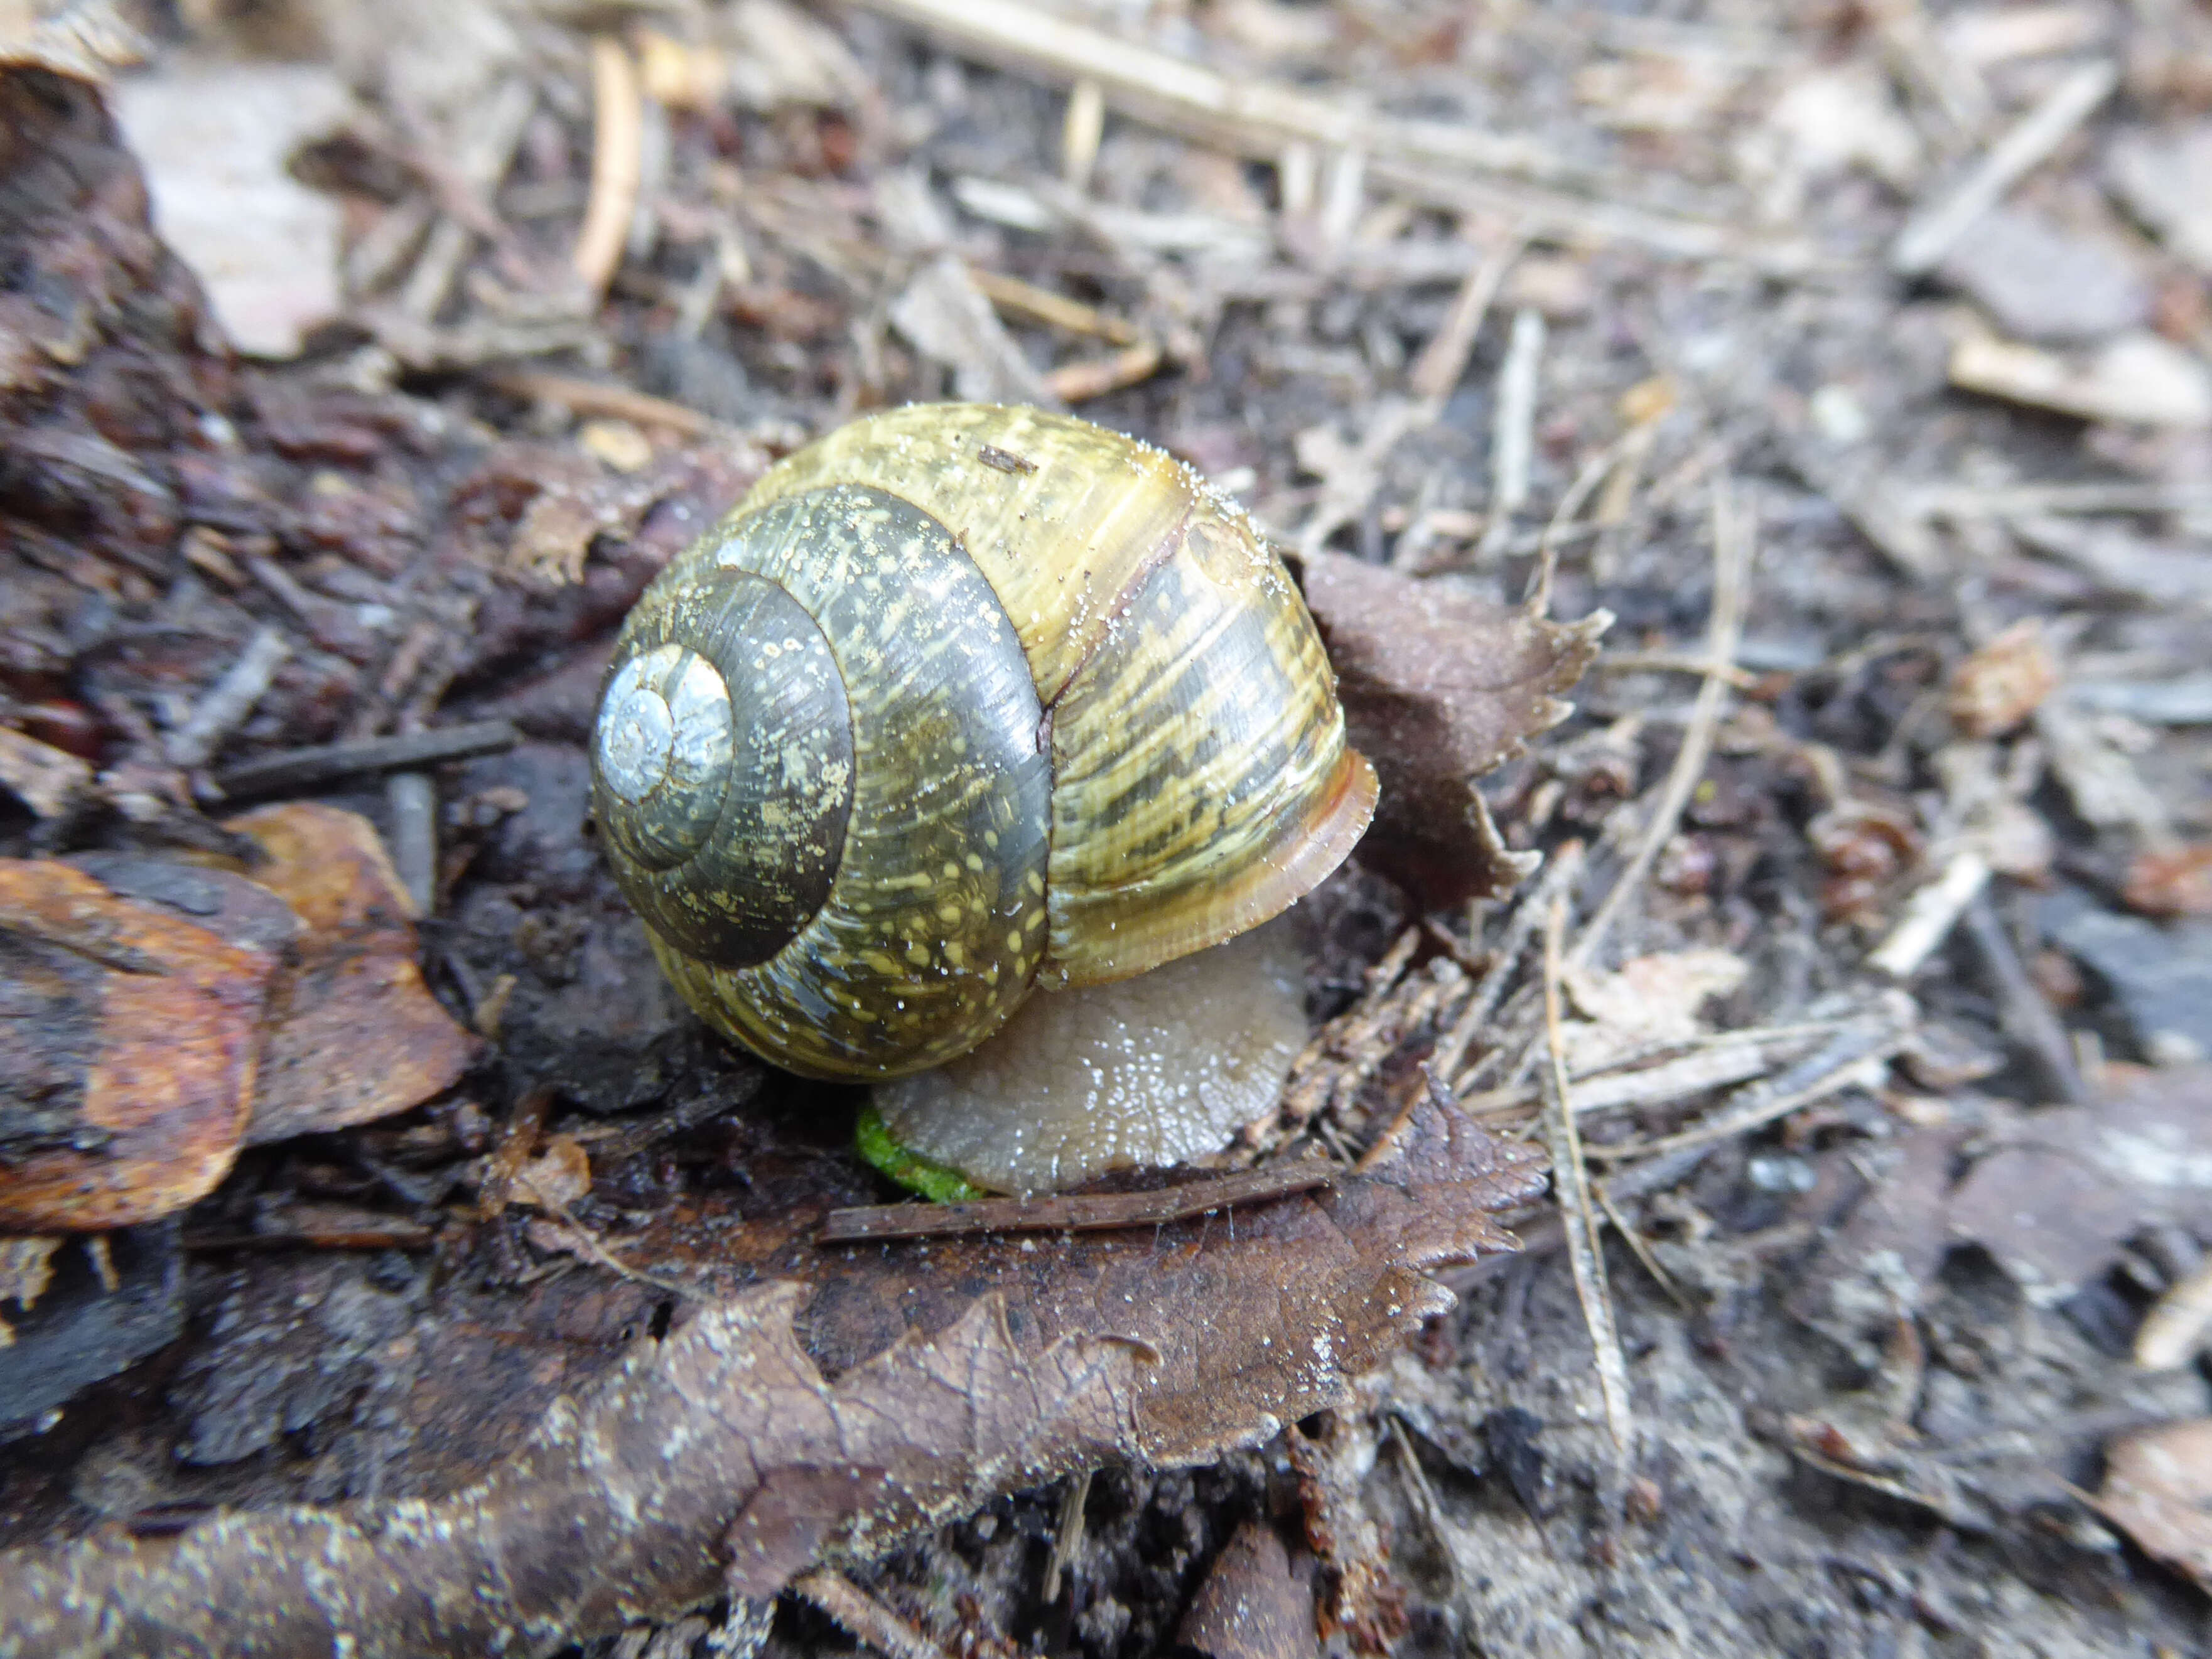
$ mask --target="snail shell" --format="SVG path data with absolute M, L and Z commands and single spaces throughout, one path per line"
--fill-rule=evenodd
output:
M 1239 934 L 1285 909 L 1340 863 L 1372 816 L 1376 784 L 1368 762 L 1346 747 L 1329 664 L 1295 585 L 1240 512 L 1163 451 L 1085 422 L 1024 409 L 953 404 L 908 407 L 860 420 L 774 467 L 732 513 L 669 565 L 634 609 L 616 648 L 593 743 L 594 805 L 617 875 L 672 982 L 710 1024 L 778 1064 L 812 1076 L 883 1078 L 926 1069 L 967 1050 L 1000 1026 L 1031 990 L 1120 980 Z

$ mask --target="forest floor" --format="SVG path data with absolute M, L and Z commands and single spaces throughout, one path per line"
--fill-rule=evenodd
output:
M 462 1491 L 693 1306 L 790 1274 L 822 1212 L 896 1196 L 849 1147 L 853 1093 L 765 1073 L 721 1048 L 667 990 L 586 827 L 588 723 L 616 625 L 652 574 L 775 457 L 872 408 L 943 397 L 1056 406 L 1162 445 L 1233 495 L 1301 568 L 1357 560 L 1399 584 L 1411 673 L 1453 654 L 1432 604 L 1611 619 L 1568 716 L 1482 780 L 1504 842 L 1544 860 L 1517 891 L 1468 900 L 1435 861 L 1355 860 L 1303 906 L 1315 1032 L 1283 1118 L 1239 1154 L 1356 1156 L 1432 1090 L 1495 1135 L 1548 1151 L 1559 1196 L 1499 1203 L 1526 1248 L 1439 1270 L 1460 1298 L 1310 1410 L 1297 1384 L 1254 1384 L 1157 1471 L 1135 1460 L 1006 1490 L 882 1555 L 847 1548 L 757 1618 L 767 1655 L 850 1652 L 855 1626 L 912 1654 L 2148 1655 L 2211 1654 L 2212 988 L 2212 10 L 2189 2 L 1317 0 L 875 0 L 566 6 L 531 0 L 177 6 L 138 67 L 109 65 L 125 27 L 100 4 L 18 27 L 0 82 L 0 851 L 37 864 L 0 922 L 17 1002 L 1 1011 L 0 1202 L 0 1547 L 118 1537 L 158 1553 L 218 1508 L 360 1505 Z M 301 919 L 251 1123 L 205 1080 L 165 1093 L 157 1145 L 76 1140 L 45 1116 L 92 1050 L 137 1042 L 113 995 L 72 1025 L 30 993 L 64 854 L 129 903 L 217 925 L 178 875 L 283 833 L 359 887 L 274 885 Z M 10 1166 L 133 1148 L 123 1229 L 8 1196 Z M 739 1641 L 720 1603 L 617 1621 L 568 1651 L 676 1659 Z M 871 1353 L 826 1248 L 799 1342 L 833 1379 Z M 1176 1312 L 1201 1374 L 1242 1378 L 1243 1303 Z M 1059 1311 L 1108 1247 L 1070 1244 L 1019 1292 Z M 362 814 L 384 851 L 279 804 L 309 800 Z M 270 975 L 241 931 L 223 973 Z

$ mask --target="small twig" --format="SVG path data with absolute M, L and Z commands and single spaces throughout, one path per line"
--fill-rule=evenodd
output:
M 1063 1494 L 1054 1543 L 1044 1583 L 1043 1601 L 1048 1607 L 1058 1602 L 1063 1577 L 1080 1547 L 1085 1532 L 1085 1511 L 1094 1473 L 1087 1468 L 1070 1480 Z
M 624 420 L 641 427 L 660 427 L 684 437 L 702 437 L 715 430 L 716 423 L 709 417 L 686 406 L 625 386 L 536 370 L 507 370 L 488 376 L 492 384 L 516 397 L 558 405 L 580 416 L 595 416 Z
M 641 1122 L 628 1125 L 600 1140 L 588 1142 L 592 1153 L 605 1163 L 639 1154 L 667 1139 L 714 1118 L 742 1108 L 759 1092 L 766 1075 L 757 1069 L 740 1076 L 726 1088 L 709 1088 Z
M 231 732 L 250 715 L 290 654 L 290 645 L 278 629 L 264 625 L 256 630 L 236 660 L 192 709 L 186 719 L 169 736 L 165 746 L 166 757 L 172 766 L 187 768 L 201 766 Z
M 1676 826 L 1703 774 L 1729 687 L 1719 669 L 1733 663 L 1741 637 L 1753 555 L 1753 531 L 1750 508 L 1737 500 L 1734 486 L 1724 473 L 1715 480 L 1712 496 L 1714 593 L 1705 656 L 1709 668 L 1659 801 L 1633 855 L 1568 955 L 1571 966 L 1585 966 L 1634 895 Z
M 1449 1080 L 1454 1088 L 1464 1087 L 1466 1080 L 1459 1075 L 1462 1060 L 1480 1029 L 1490 1020 L 1503 998 L 1520 957 L 1536 932 L 1553 898 L 1571 893 L 1583 869 L 1584 848 L 1581 841 L 1570 841 L 1556 851 L 1539 883 L 1521 899 L 1507 925 L 1506 932 L 1473 997 L 1434 1050 L 1429 1063 L 1437 1076 Z
M 1592 1182 L 1590 1190 L 1613 1229 L 1658 1287 L 1685 1311 L 1693 1311 L 1693 1305 L 1650 1250 L 1650 1242 L 1621 1215 L 1606 1183 Z
M 526 1169 L 516 1170 L 513 1183 L 528 1192 L 532 1204 L 556 1225 L 561 1226 L 586 1256 L 625 1280 L 665 1293 L 684 1301 L 703 1303 L 712 1299 L 701 1291 L 629 1266 L 611 1253 L 591 1230 L 584 1225 L 563 1201 L 539 1188 Z
M 1164 360 L 1164 349 L 1155 342 L 1142 340 L 1105 358 L 1067 363 L 1046 372 L 1042 378 L 1044 388 L 1054 397 L 1066 403 L 1081 403 L 1142 382 L 1158 372 Z
M 952 1204 L 915 1203 L 841 1208 L 829 1213 L 817 1238 L 824 1244 L 998 1232 L 1101 1231 L 1168 1223 L 1244 1204 L 1260 1203 L 1329 1185 L 1343 1172 L 1337 1166 L 1316 1157 L 1147 1192 L 992 1200 Z
M 1524 593 L 1523 607 L 1532 616 L 1547 616 L 1561 544 L 1574 518 L 1589 496 L 1621 459 L 1629 441 L 1649 429 L 1638 427 L 1623 439 L 1604 448 L 1582 468 L 1546 523 L 1537 545 L 1537 562 Z
M 2118 84 L 2118 70 L 2111 61 L 2100 60 L 2083 65 L 2056 84 L 2033 109 L 2011 127 L 1954 187 L 1914 215 L 1893 244 L 1889 263 L 1900 275 L 1917 276 L 1933 269 L 1979 218 L 1999 202 L 2014 184 L 2055 151 Z
M 1005 274 L 971 265 L 968 272 L 975 287 L 1000 310 L 1071 333 L 1097 337 L 1117 345 L 1138 344 L 1140 334 L 1133 324 L 1054 291 Z
M 1495 558 L 1512 532 L 1512 518 L 1526 503 L 1534 445 L 1534 421 L 1547 329 L 1541 312 L 1525 306 L 1516 312 L 1506 353 L 1499 369 L 1492 438 L 1492 486 L 1485 531 L 1477 549 L 1478 560 Z
M 298 1248 L 320 1250 L 425 1250 L 435 1245 L 437 1230 L 422 1224 L 398 1220 L 383 1226 L 325 1230 L 295 1229 L 265 1232 L 185 1233 L 180 1246 L 188 1252 L 209 1253 L 236 1250 L 274 1250 Z
M 1592 1147 L 1589 1153 L 1610 1163 L 1687 1152 L 1762 1127 L 1865 1079 L 1900 1047 L 1911 1019 L 1911 1006 L 1902 992 L 1893 992 L 1869 1017 L 1853 1021 L 1812 1055 L 1776 1075 L 1741 1089 L 1714 1116 L 1680 1133 L 1650 1140 Z M 1623 1191 L 1630 1171 L 1613 1180 Z
M 1407 391 L 1439 412 L 1459 382 L 1492 303 L 1527 243 L 1516 230 L 1477 261 L 1468 271 L 1445 317 L 1407 374 Z
M 1736 690 L 1756 688 L 1762 682 L 1759 674 L 1732 664 L 1715 664 L 1703 657 L 1686 653 L 1654 651 L 1642 651 L 1603 652 L 1591 665 L 1592 671 L 1615 673 L 1648 672 L 1676 673 L 1708 677 L 1717 676 Z
M 1290 188 L 1294 173 L 1311 179 L 1311 158 L 1318 153 L 1358 153 L 1368 186 L 1449 211 L 1519 221 L 1533 239 L 1626 240 L 1675 257 L 1740 257 L 1768 270 L 1800 271 L 1816 261 L 1813 247 L 1800 239 L 1776 243 L 1730 225 L 1474 176 L 1478 170 L 1555 179 L 1574 170 L 1554 148 L 1450 122 L 1383 117 L 1351 100 L 1321 98 L 1279 81 L 1232 77 L 1197 63 L 1014 0 L 862 0 L 866 9 L 925 32 L 938 44 L 1011 71 L 1066 85 L 1093 80 L 1110 108 L 1249 160 L 1284 164 L 1284 212 L 1292 217 L 1310 207 L 1311 187 Z
M 1104 91 L 1096 78 L 1082 77 L 1072 85 L 1063 121 L 1061 152 L 1061 175 L 1063 182 L 1072 190 L 1085 191 L 1089 186 L 1102 138 L 1105 106 Z
M 216 775 L 215 783 L 227 797 L 236 798 L 303 790 L 362 774 L 419 768 L 432 764 L 505 751 L 519 741 L 516 729 L 506 721 L 486 721 L 379 738 L 348 742 L 279 752 L 235 766 Z
M 434 780 L 425 772 L 410 771 L 390 773 L 386 779 L 386 798 L 392 825 L 391 848 L 394 870 L 411 900 L 417 918 L 433 915 L 437 900 L 437 795 Z
M 1544 941 L 1544 1018 L 1550 1064 L 1544 1073 L 1543 1138 L 1551 1158 L 1553 1184 L 1577 1291 L 1594 1346 L 1597 1374 L 1607 1424 L 1617 1448 L 1625 1451 L 1632 1444 L 1633 1431 L 1626 1369 L 1613 1317 L 1590 1184 L 1574 1116 L 1565 1063 L 1563 1027 L 1562 944 L 1567 911 L 1564 895 L 1554 895 L 1547 911 Z
M 643 107 L 638 74 L 627 46 L 615 36 L 599 35 L 592 41 L 594 123 L 590 195 L 572 257 L 573 268 L 592 295 L 602 294 L 621 262 L 636 209 L 643 166 Z
M 827 1568 L 815 1568 L 793 1579 L 788 1588 L 821 1610 L 849 1633 L 890 1659 L 949 1659 L 941 1645 L 917 1631 L 841 1573 Z
M 2068 1104 L 2086 1108 L 2097 1103 L 2077 1067 L 2068 1032 L 2022 965 L 2017 951 L 1984 887 L 1967 906 L 1964 917 L 1966 938 L 1973 947 L 1998 994 L 2001 1026 L 2033 1057 L 2048 1087 Z
M 1986 860 L 1972 848 L 1961 848 L 1954 854 L 1936 879 L 1914 892 L 1906 902 L 1903 915 L 1887 937 L 1868 959 L 1868 966 L 1899 982 L 1911 978 L 1946 938 L 1955 923 L 1985 888 L 1992 873 Z

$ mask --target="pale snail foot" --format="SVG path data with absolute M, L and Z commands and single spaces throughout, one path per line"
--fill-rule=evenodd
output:
M 1237 938 L 1116 984 L 1034 995 L 986 1042 L 945 1067 L 875 1087 L 871 1101 L 900 1147 L 957 1172 L 980 1188 L 1017 1194 L 1066 1189 L 1115 1170 L 1171 1166 L 1222 1149 L 1241 1128 L 1268 1111 L 1308 1034 L 1303 1008 L 1304 966 L 1292 923 L 1283 917 Z

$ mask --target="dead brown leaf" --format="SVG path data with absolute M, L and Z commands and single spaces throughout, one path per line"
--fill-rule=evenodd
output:
M 1528 740 L 1564 719 L 1571 706 L 1560 700 L 1593 660 L 1610 618 L 1601 613 L 1571 624 L 1558 623 L 1341 555 L 1317 552 L 1302 560 L 1304 589 L 1337 671 L 1350 742 L 1375 762 L 1382 784 L 1378 815 L 1362 846 L 1363 859 L 1417 889 L 1430 907 L 1510 890 L 1527 871 L 1521 857 L 1505 850 L 1473 780 L 1522 752 Z
M 157 1218 L 205 1196 L 231 1167 L 252 1106 L 264 1003 L 284 942 L 298 925 L 271 895 L 234 875 L 106 854 L 78 867 L 56 861 L 0 860 L 0 975 L 9 985 L 0 1022 L 0 1232 L 98 1231 Z
M 2056 1287 L 2073 1287 L 2106 1267 L 2119 1243 L 2147 1223 L 2164 1220 L 2200 1227 L 2212 1219 L 2212 1064 L 2148 1069 L 2107 1068 L 2108 1087 L 2094 1108 L 2053 1108 L 2021 1114 L 1951 1194 L 1947 1218 L 1952 1237 L 1981 1243 L 2016 1276 Z
M 866 1560 L 992 1496 L 1119 1458 L 1168 1465 L 1210 1459 L 1346 1397 L 1349 1378 L 1450 1298 L 1427 1273 L 1510 1244 L 1492 1217 L 1541 1183 L 1532 1154 L 1488 1139 L 1456 1113 L 1425 1108 L 1396 1159 L 1325 1193 L 1286 1199 L 1243 1215 L 1060 1241 L 980 1239 L 820 1252 L 804 1241 L 811 1220 L 694 1226 L 720 1243 L 696 1276 L 744 1283 L 660 1341 L 643 1341 L 587 1402 L 556 1402 L 522 1452 L 451 1498 L 220 1516 L 159 1544 L 88 1543 L 10 1556 L 0 1649 L 82 1655 L 213 1647 L 242 1656 L 324 1653 L 341 1640 L 362 1656 L 437 1650 L 538 1652 L 693 1606 L 720 1593 L 767 1596 L 806 1566 Z M 748 1262 L 806 1275 L 754 1280 Z
M 2059 685 L 2058 663 L 2036 617 L 2027 617 L 2009 627 L 1969 655 L 1954 673 L 1949 691 L 1949 710 L 1954 724 L 1970 738 L 1990 738 L 2012 731 L 2033 713 Z
M 371 1121 L 409 1110 L 449 1087 L 471 1063 L 482 1045 L 435 1002 L 419 972 L 410 902 L 372 825 L 357 814 L 311 802 L 289 802 L 251 811 L 228 820 L 227 827 L 252 838 L 269 857 L 251 872 L 254 880 L 282 898 L 307 926 L 272 990 L 266 1042 L 248 1140 L 253 1145 Z
M 2126 1532 L 2147 1553 L 2188 1574 L 2201 1587 L 2212 1590 L 2212 1418 L 2142 1429 L 2120 1438 L 2107 1449 L 2106 1477 L 2095 1505 L 2106 1519 Z
M 2212 915 L 2212 843 L 2194 843 L 2173 848 L 2144 851 L 2136 857 L 2126 877 L 2123 897 L 2130 908 L 2144 914 L 2165 917 Z
M 1178 1629 L 1177 1642 L 1216 1659 L 1316 1659 L 1319 1653 L 1311 1589 L 1294 1571 L 1281 1539 L 1273 1527 L 1260 1520 L 1246 1521 L 1233 1535 L 1201 1584 Z

